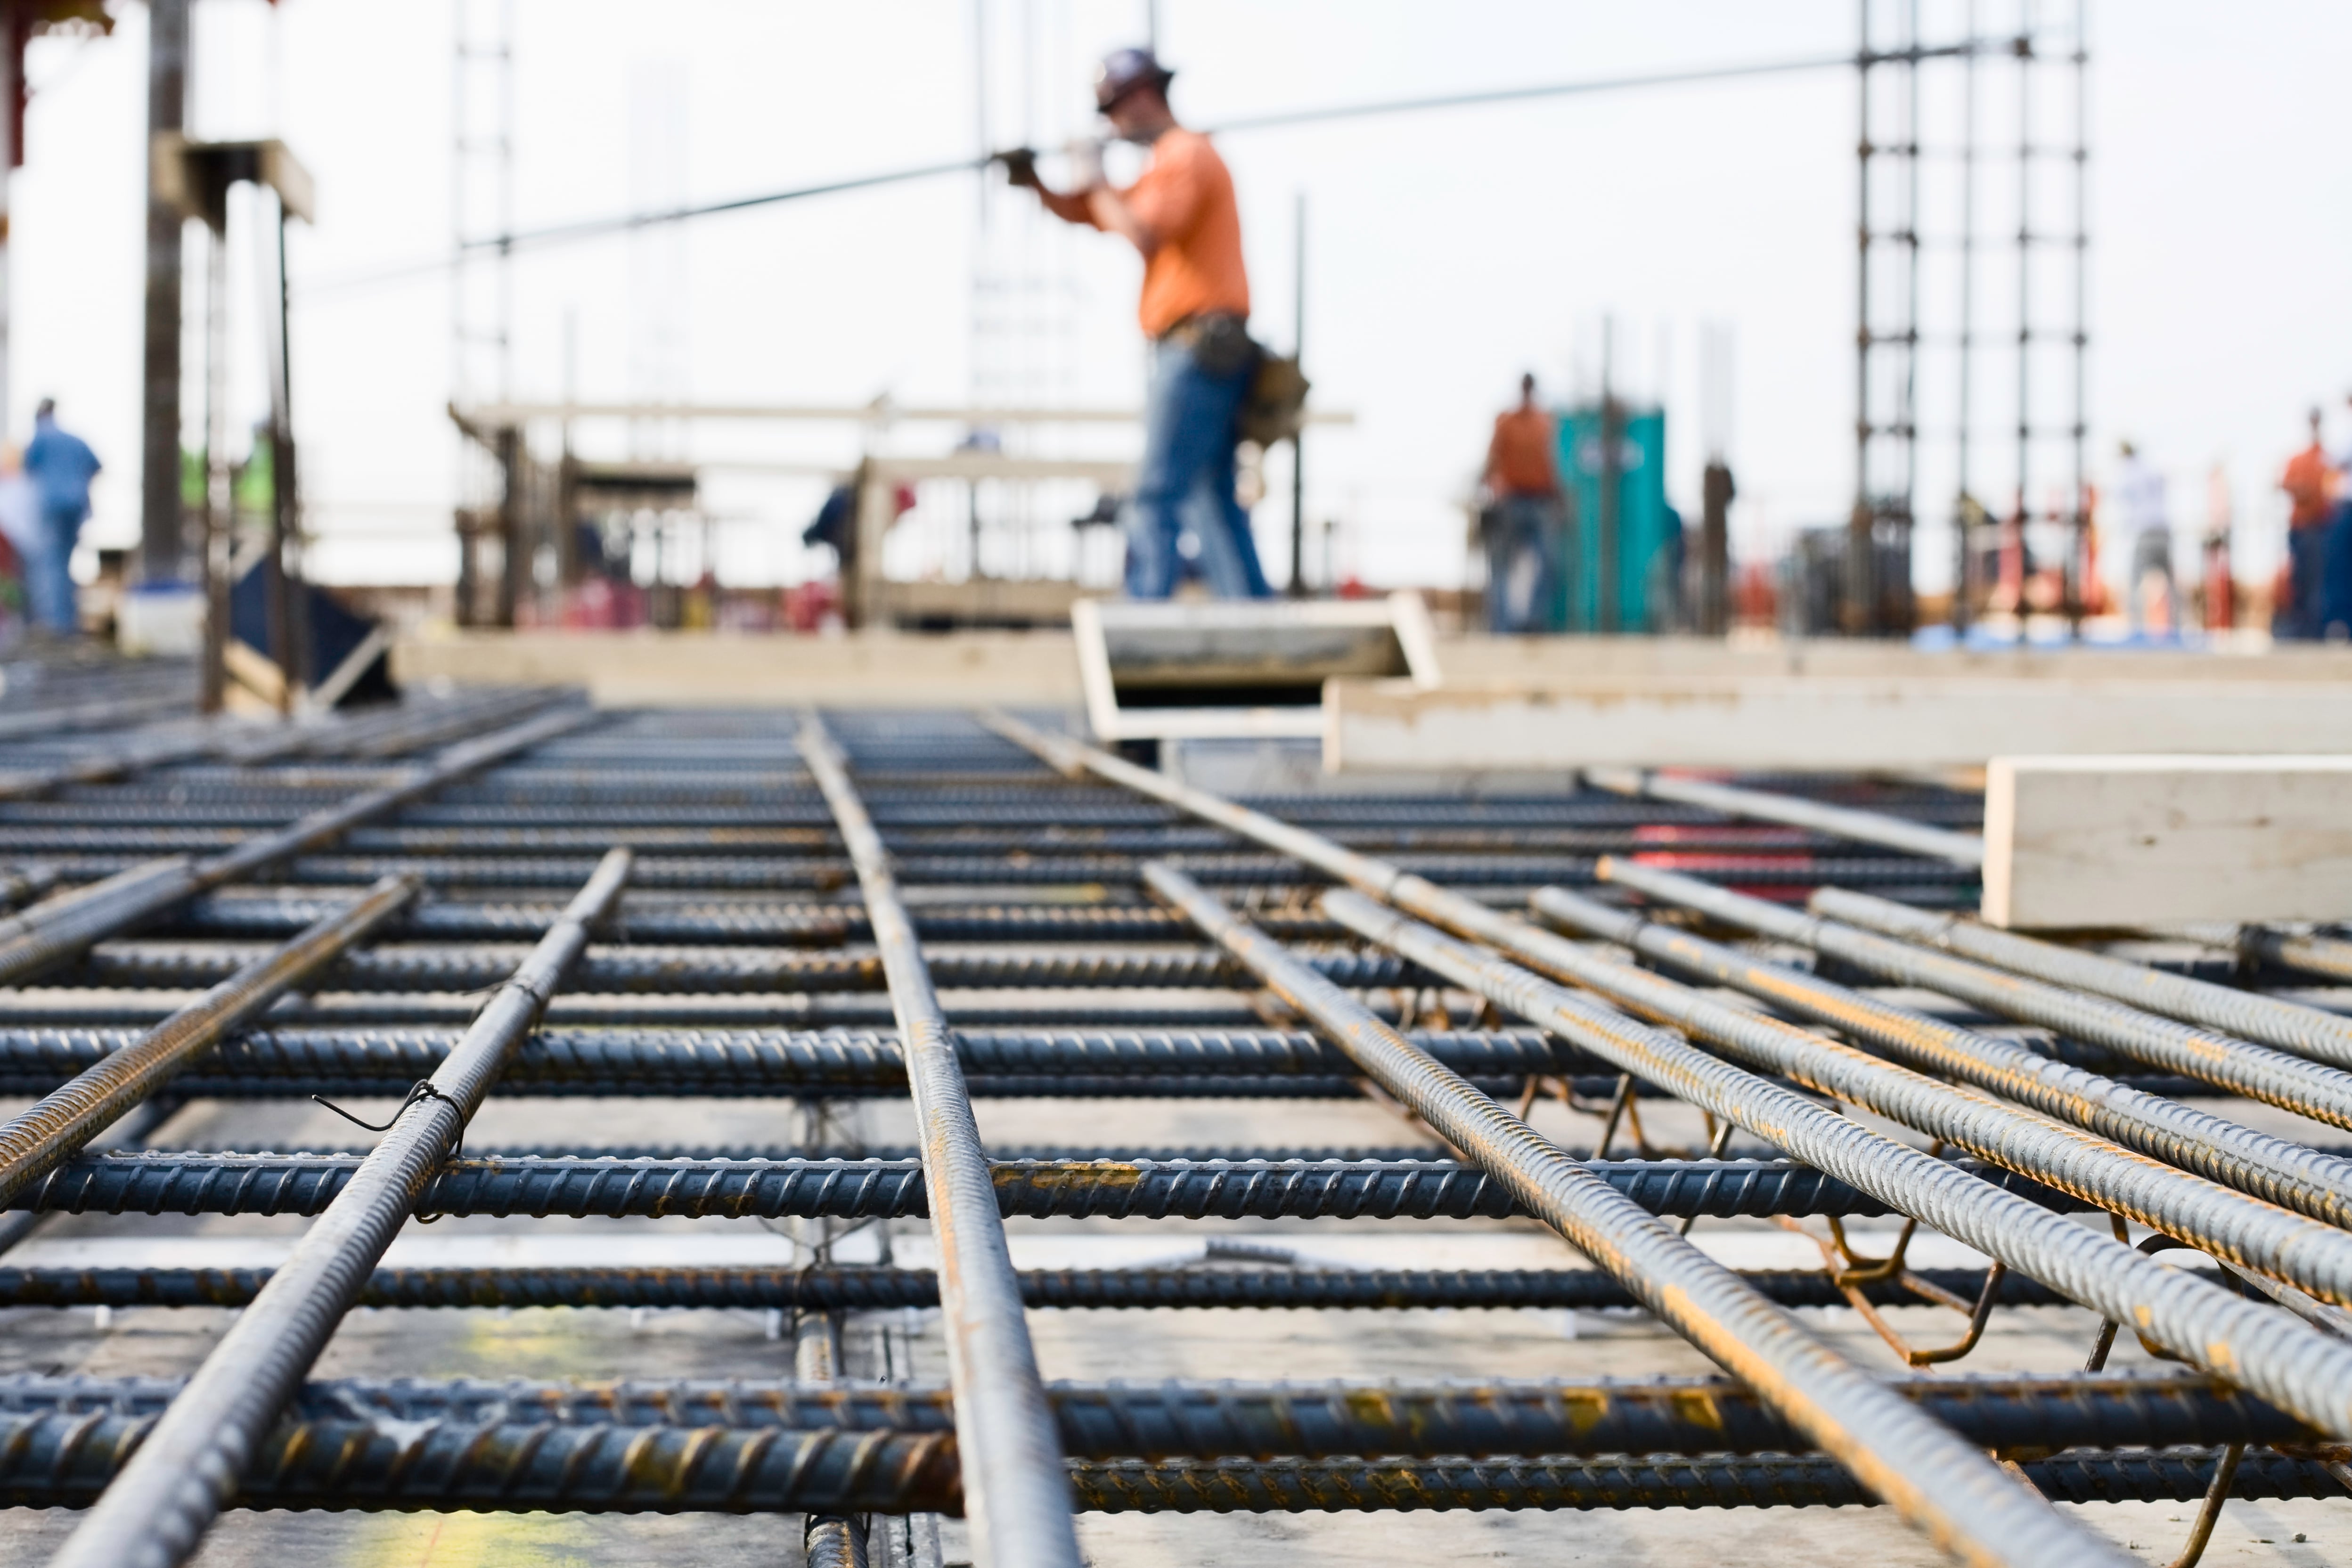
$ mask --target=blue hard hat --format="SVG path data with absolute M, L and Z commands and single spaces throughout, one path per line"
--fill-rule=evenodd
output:
M 1120 100 L 1139 87 L 1149 86 L 1164 91 L 1174 73 L 1160 64 L 1151 49 L 1139 47 L 1125 47 L 1111 52 L 1098 65 L 1094 80 L 1098 110 L 1107 112 Z

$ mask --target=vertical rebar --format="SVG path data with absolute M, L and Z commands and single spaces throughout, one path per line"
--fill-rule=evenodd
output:
M 846 760 L 813 710 L 802 718 L 797 748 L 829 805 L 855 867 L 897 1017 L 917 1121 L 930 1221 L 939 1253 L 940 1284 L 964 1487 L 975 1550 L 984 1568 L 1079 1568 L 1068 1478 L 1039 1374 L 992 1183 L 949 1026 L 898 891 L 889 856 L 847 772 Z

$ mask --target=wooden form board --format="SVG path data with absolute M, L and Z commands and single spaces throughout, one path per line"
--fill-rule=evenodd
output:
M 2030 929 L 2138 926 L 2180 922 L 2352 919 L 2352 756 L 2001 756 L 1991 761 L 1987 773 L 1983 918 L 1994 925 Z
M 1979 766 L 1998 754 L 2352 753 L 2352 682 L 2105 680 L 2060 677 L 1939 679 L 1765 677 L 1748 679 L 1633 678 L 1415 690 L 1398 682 L 1333 680 L 1324 700 L 1324 764 L 1330 771 L 1418 770 L 1440 757 L 1451 767 L 1474 770 L 1546 770 L 1590 765 L 1720 767 L 1761 770 L 1911 770 Z
M 1072 639 L 1067 632 L 966 632 L 940 637 L 860 630 L 839 636 L 772 636 L 639 628 L 622 632 L 470 631 L 405 637 L 393 649 L 394 677 L 401 682 L 584 687 L 599 706 L 669 705 L 793 707 L 812 703 L 887 708 L 983 706 L 1076 708 L 1083 699 Z

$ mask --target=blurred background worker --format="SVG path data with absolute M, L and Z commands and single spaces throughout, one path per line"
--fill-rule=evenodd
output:
M 2131 627 L 2138 635 L 2168 635 L 2178 631 L 2172 539 L 2164 478 L 2140 455 L 2131 440 L 2120 442 L 2117 500 L 2125 534 L 2130 542 L 2126 598 Z
M 1262 597 L 1269 594 L 1245 513 L 1235 496 L 1237 420 L 1256 373 L 1259 353 L 1245 331 L 1250 304 L 1236 198 L 1229 170 L 1207 137 L 1181 128 L 1169 107 L 1165 90 L 1172 76 L 1149 50 L 1129 48 L 1108 55 L 1096 74 L 1097 106 L 1119 138 L 1150 148 L 1152 163 L 1134 185 L 1116 190 L 1103 179 L 1097 148 L 1073 149 L 1072 191 L 1059 194 L 1043 185 L 1028 152 L 1005 156 L 1011 183 L 1035 189 L 1046 208 L 1065 220 L 1119 235 L 1145 258 L 1139 319 L 1153 347 L 1145 415 L 1145 444 L 1127 528 L 1126 591 L 1135 598 L 1169 597 L 1179 576 L 1178 541 L 1188 527 L 1199 548 L 1199 569 L 1220 597 Z
M 2352 444 L 2347 444 L 2342 461 L 2335 466 L 2331 504 L 2323 528 L 2322 576 L 2316 616 L 2316 635 L 2332 639 L 2352 636 Z M 2352 394 L 2347 394 L 2347 406 L 2352 406 Z
M 1523 374 L 1519 405 L 1496 417 L 1482 480 L 1490 500 L 1482 514 L 1487 570 L 1486 605 L 1490 630 L 1498 635 L 1550 631 L 1552 609 L 1559 597 L 1559 563 L 1564 552 L 1565 523 L 1554 421 L 1537 403 L 1535 376 Z
M 54 399 L 43 398 L 37 410 L 35 434 L 23 457 L 23 469 L 37 490 L 40 510 L 39 558 L 26 563 L 32 617 L 37 625 L 58 635 L 71 636 L 79 632 L 79 615 L 70 563 L 81 527 L 90 514 L 90 483 L 102 466 L 89 445 L 57 424 Z
M 2274 616 L 2274 636 L 2294 638 L 2314 638 L 2320 635 L 2326 525 L 2330 518 L 2334 477 L 2321 444 L 2322 412 L 2315 407 L 2309 412 L 2310 442 L 2288 462 L 2279 485 L 2290 499 L 2288 581 L 2286 603 Z

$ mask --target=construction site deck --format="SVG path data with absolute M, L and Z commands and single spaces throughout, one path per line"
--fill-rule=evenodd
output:
M 0 699 L 0 1090 L 13 1097 L 0 1135 L 0 1562 L 198 1561 L 958 1564 L 1053 1560 L 1057 1531 L 1098 1564 L 1874 1560 L 2326 1562 L 2351 1557 L 2352 1319 L 2351 971 L 2326 931 L 1964 950 L 1982 796 L 1936 783 L 1853 775 L 1735 781 L 1831 811 L 1816 827 L 1618 788 L 1359 784 L 1233 799 L 1092 747 L 1067 710 L 594 708 L 563 689 L 467 689 L 289 723 L 191 720 L 184 667 L 24 666 Z

